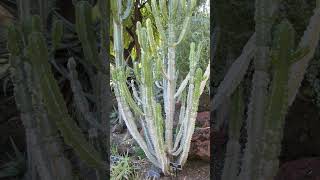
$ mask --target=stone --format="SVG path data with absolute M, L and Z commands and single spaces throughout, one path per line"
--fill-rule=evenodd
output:
M 194 133 L 192 137 L 190 150 L 189 153 L 189 157 L 191 158 L 195 158 L 207 161 L 210 161 L 210 127 L 207 127 L 203 128 L 196 128 Z
M 210 127 L 210 111 L 206 111 L 202 112 L 198 112 L 196 120 L 196 127 L 202 127 L 200 128 Z
M 285 162 L 280 168 L 276 177 L 275 180 L 320 180 L 320 158 L 305 158 L 307 159 L 303 159 Z
M 189 154 L 190 158 L 195 158 L 207 161 L 211 160 L 210 159 L 210 111 L 206 111 L 202 112 L 198 112 L 196 120 L 196 127 L 194 133 L 192 137 L 190 150 Z

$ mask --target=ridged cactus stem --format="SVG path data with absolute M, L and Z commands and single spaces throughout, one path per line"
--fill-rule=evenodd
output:
M 42 170 L 46 165 L 50 167 L 53 175 L 54 173 L 57 179 L 69 179 L 73 176 L 70 162 L 63 153 L 64 151 L 62 142 L 59 136 L 59 132 L 55 123 L 50 121 L 46 108 L 43 102 L 43 96 L 41 93 L 39 79 L 38 73 L 37 75 L 35 71 L 33 71 L 33 82 L 27 84 L 33 89 L 32 95 L 33 93 L 33 99 L 35 102 L 34 108 L 37 113 L 37 119 L 40 124 L 38 126 L 40 130 L 39 131 L 38 137 L 44 141 L 43 150 L 46 155 L 47 155 L 47 159 L 42 160 L 44 161 L 40 165 Z
M 271 41 L 271 28 L 273 24 L 273 16 L 274 7 L 277 7 L 277 2 L 266 0 L 256 0 L 255 7 L 255 18 L 256 26 L 255 24 L 256 34 L 256 50 L 255 54 L 254 65 L 255 69 L 253 77 L 253 83 L 251 93 L 250 101 L 248 109 L 247 128 L 248 138 L 244 155 L 244 164 L 240 175 L 241 179 L 254 180 L 258 178 L 258 167 L 260 159 L 259 150 L 261 139 L 263 132 L 263 128 L 266 105 L 267 95 L 267 89 L 269 82 L 269 75 L 268 68 L 270 63 L 269 52 L 270 45 Z
M 29 44 L 27 49 L 29 57 L 36 72 L 42 76 L 39 78 L 40 84 L 40 89 L 42 94 L 43 92 L 43 97 L 45 105 L 48 110 L 49 119 L 53 120 L 62 134 L 66 143 L 72 146 L 77 154 L 89 165 L 96 168 L 105 168 L 105 163 L 101 160 L 100 156 L 93 147 L 89 145 L 85 138 L 80 129 L 70 117 L 68 114 L 67 109 L 58 85 L 52 74 L 50 66 L 48 62 L 48 51 L 42 34 L 38 32 L 33 32 L 29 37 Z
M 195 123 L 197 112 L 200 97 L 201 93 L 200 85 L 203 81 L 202 80 L 204 79 L 202 71 L 199 67 L 195 74 L 195 78 L 193 83 L 193 78 L 191 78 L 191 82 L 189 86 L 190 87 L 189 89 L 187 102 L 187 108 L 186 115 L 187 113 L 190 117 L 183 120 L 186 122 L 186 132 L 184 135 L 183 141 L 181 142 L 180 146 L 184 148 L 180 155 L 178 160 L 179 164 L 184 165 L 187 159 L 190 148 L 191 140 L 193 133 L 194 133 Z M 190 107 L 189 109 L 188 107 L 189 105 Z
M 244 101 L 242 96 L 243 90 L 244 89 L 240 86 L 239 86 L 231 98 L 232 102 L 231 106 L 231 113 L 230 120 L 228 124 L 228 140 L 226 153 L 225 158 L 223 171 L 222 176 L 222 180 L 231 180 L 236 179 L 239 171 L 240 149 L 240 145 L 239 141 L 240 137 L 240 131 L 243 120 L 244 110 Z
M 276 32 L 274 37 L 274 41 L 275 46 L 272 50 L 272 58 L 273 76 L 270 91 L 270 95 L 267 107 L 265 121 L 265 130 L 263 136 L 262 147 L 261 151 L 262 157 L 259 173 L 261 177 L 259 179 L 263 180 L 270 179 L 274 178 L 278 172 L 279 162 L 278 158 L 280 154 L 281 146 L 281 142 L 283 134 L 283 129 L 285 121 L 285 117 L 287 112 L 288 106 L 288 91 L 289 69 L 290 65 L 295 59 L 299 59 L 304 56 L 308 51 L 300 49 L 294 52 L 294 30 L 291 24 L 287 20 L 283 20 L 276 28 Z
M 175 65 L 176 57 L 176 48 L 173 46 L 169 46 L 168 49 L 168 65 L 167 74 L 168 78 L 167 83 L 167 90 L 166 88 L 167 94 L 167 105 L 165 108 L 166 116 L 165 123 L 166 121 L 165 139 L 168 149 L 172 149 L 173 145 L 172 139 L 173 137 L 173 122 L 174 118 L 175 106 L 176 102 L 174 97 L 176 90 L 176 80 L 177 80 L 175 76 L 176 70 L 176 63 Z M 174 25 L 169 22 L 168 27 L 168 38 L 169 44 L 170 44 L 174 43 L 175 39 Z
M 309 52 L 308 54 L 291 65 L 290 69 L 289 88 L 289 100 L 288 105 L 290 106 L 293 102 L 298 92 L 300 86 L 305 76 L 306 71 L 309 63 L 312 58 L 313 58 L 319 43 L 320 35 L 320 8 L 318 3 L 317 6 L 314 10 L 314 13 L 312 17 L 310 17 L 309 23 L 303 35 L 300 40 L 299 45 L 300 48 L 308 47 L 310 51 Z
M 120 93 L 119 93 L 117 88 L 115 86 L 115 95 L 117 99 L 119 109 L 122 116 L 131 134 L 145 153 L 148 159 L 155 165 L 160 168 L 162 168 L 161 167 L 157 160 L 150 152 L 147 147 L 147 145 L 143 138 L 140 134 L 136 125 L 134 121 L 136 119 L 133 117 L 133 113 L 130 110 L 129 106 L 128 105 L 125 101 L 123 97 L 120 96 Z
M 19 18 L 21 22 L 23 22 L 29 17 L 30 17 L 31 4 L 30 2 L 32 1 L 28 0 L 20 0 L 18 1 L 19 13 Z
M 22 37 L 15 27 L 11 25 L 8 35 L 9 37 L 8 48 L 11 54 L 10 57 L 10 61 L 12 70 L 11 73 L 14 87 L 16 102 L 21 113 L 21 117 L 25 127 L 26 132 L 28 159 L 28 171 L 30 174 L 29 179 L 37 179 L 33 171 L 35 170 L 41 179 L 48 180 L 53 180 L 55 177 L 62 180 L 73 179 L 72 175 L 71 166 L 68 160 L 64 156 L 62 150 L 62 145 L 56 137 L 57 133 L 55 126 L 49 123 L 47 118 L 47 114 L 41 101 L 41 93 L 39 93 L 37 75 L 25 56 L 22 53 Z
M 17 56 L 11 55 L 10 59 L 11 67 L 11 73 L 14 86 L 15 95 L 16 103 L 21 114 L 21 118 L 25 128 L 26 132 L 26 138 L 28 154 L 28 167 L 29 178 L 33 179 L 36 178 L 36 174 L 33 173 L 34 169 L 36 169 L 42 179 L 48 180 L 52 180 L 52 172 L 47 165 L 40 167 L 46 160 L 46 156 L 40 146 L 39 135 L 37 130 L 36 121 L 35 115 L 33 111 L 32 98 L 31 94 L 30 89 L 28 89 L 27 81 L 22 78 L 29 77 L 24 66 L 24 62 Z M 37 152 L 37 154 L 34 153 Z
M 89 105 L 87 99 L 86 99 L 79 80 L 78 79 L 78 74 L 76 70 L 76 63 L 74 59 L 72 58 L 70 58 L 68 62 L 68 66 L 70 73 L 69 75 L 70 83 L 73 93 L 74 99 L 74 101 L 78 110 L 84 118 L 90 125 L 90 126 L 98 129 L 103 132 L 104 132 L 102 127 L 93 116 L 93 115 L 89 110 Z

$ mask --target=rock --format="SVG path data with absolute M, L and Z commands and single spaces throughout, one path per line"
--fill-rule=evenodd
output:
M 200 98 L 199 102 L 202 102 L 200 103 L 199 104 L 198 110 L 199 112 L 206 111 L 210 111 L 210 95 L 206 93 L 203 93 L 200 97 Z
M 210 159 L 210 127 L 205 127 L 207 128 L 196 128 L 194 133 L 192 137 L 190 150 L 189 153 L 189 157 L 191 158 L 195 158 L 207 161 L 211 160 Z
M 199 112 L 197 115 L 196 123 L 196 127 L 194 133 L 192 137 L 190 150 L 189 155 L 190 158 L 195 158 L 207 161 L 211 160 L 210 159 L 210 111 L 206 111 L 204 112 Z
M 196 127 L 202 127 L 200 128 L 210 127 L 210 111 L 206 111 L 202 112 L 198 112 L 196 120 Z
M 320 158 L 309 158 L 307 159 L 303 159 L 291 161 L 289 161 L 283 164 L 280 168 L 275 180 L 320 180 Z
M 307 101 L 300 98 L 297 98 L 294 102 L 289 111 L 287 117 L 284 129 L 284 134 L 282 142 L 282 148 L 281 153 L 280 160 L 285 162 L 294 159 L 301 159 L 307 157 L 320 157 L 320 133 L 319 129 L 320 125 L 320 116 L 319 109 L 311 101 Z

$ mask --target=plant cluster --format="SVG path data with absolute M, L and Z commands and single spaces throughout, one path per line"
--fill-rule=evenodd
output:
M 281 1 L 275 1 L 257 0 L 255 4 L 255 32 L 251 37 L 244 47 L 241 54 L 233 63 L 218 87 L 214 96 L 212 104 L 213 110 L 219 110 L 222 104 L 231 101 L 230 115 L 228 125 L 228 133 L 229 137 L 222 179 L 273 179 L 277 172 L 279 163 L 278 157 L 280 153 L 282 136 L 283 136 L 283 127 L 288 109 L 295 98 L 307 69 L 309 62 L 313 57 L 318 44 L 320 32 L 320 25 L 319 20 L 320 16 L 319 5 L 318 1 L 316 7 L 307 27 L 302 36 L 297 47 L 294 42 L 296 40 L 294 28 L 289 20 L 283 18 L 279 21 L 275 21 Z M 245 101 L 243 90 L 241 83 L 247 72 L 252 58 L 253 60 L 253 76 L 251 82 L 251 89 L 249 102 Z M 244 124 L 247 132 L 247 141 L 245 145 L 244 154 L 241 154 L 239 141 L 242 124 Z M 218 122 L 218 126 L 225 122 Z
M 192 135 L 194 131 L 195 121 L 200 96 L 202 93 L 209 77 L 210 66 L 208 65 L 204 74 L 199 66 L 202 43 L 198 43 L 197 48 L 195 44 L 191 42 L 189 56 L 189 71 L 184 79 L 178 87 L 177 55 L 177 48 L 184 38 L 190 24 L 193 10 L 196 4 L 195 0 L 184 1 L 172 0 L 167 1 L 163 0 L 158 2 L 154 0 L 145 6 L 151 11 L 155 22 L 156 29 L 154 29 L 151 19 L 147 19 L 143 27 L 140 21 L 137 23 L 136 32 L 141 49 L 141 58 L 139 62 L 135 62 L 132 69 L 126 64 L 123 55 L 123 22 L 129 15 L 132 1 L 128 0 L 124 12 L 122 2 L 123 1 L 119 0 L 112 3 L 113 15 L 113 31 L 115 59 L 115 66 L 111 67 L 112 77 L 114 84 L 114 92 L 117 99 L 119 111 L 130 133 L 142 149 L 149 160 L 167 175 L 172 174 L 173 170 L 170 164 L 177 164 L 182 167 L 187 159 Z M 181 100 L 182 106 L 180 112 L 177 134 L 173 132 L 173 125 L 175 109 L 175 104 Z M 132 71 L 136 79 L 127 86 L 127 77 Z M 160 89 L 163 95 L 162 102 L 156 97 L 157 89 Z M 177 17 L 184 17 L 183 23 L 182 27 L 178 26 Z M 138 129 L 138 125 L 143 128 L 143 135 L 141 135 Z M 159 35 L 159 39 L 155 39 L 155 30 Z
M 60 133 L 66 144 L 72 147 L 74 153 L 90 168 L 94 169 L 98 179 L 104 179 L 108 178 L 107 165 L 108 156 L 107 151 L 108 138 L 107 134 L 108 122 L 108 99 L 107 76 L 106 71 L 108 67 L 104 64 L 107 59 L 105 40 L 101 44 L 101 52 L 99 52 L 94 32 L 91 28 L 92 22 L 91 16 L 92 12 L 92 6 L 86 1 L 79 1 L 76 5 L 76 29 L 83 48 L 85 58 L 81 62 L 88 74 L 93 92 L 91 96 L 94 100 L 88 98 L 82 87 L 78 75 L 76 68 L 77 64 L 73 57 L 68 58 L 68 70 L 63 71 L 70 84 L 73 94 L 73 101 L 76 111 L 79 115 L 79 125 L 70 115 L 63 96 L 60 90 L 59 84 L 55 77 L 51 67 L 55 60 L 54 55 L 63 37 L 64 26 L 61 20 L 54 21 L 52 27 L 50 41 L 48 44 L 45 35 L 47 25 L 43 23 L 43 19 L 36 15 L 31 16 L 29 9 L 27 7 L 27 1 L 23 1 L 19 3 L 22 7 L 20 21 L 10 26 L 8 30 L 8 49 L 10 53 L 10 67 L 12 79 L 14 86 L 14 92 L 17 106 L 21 113 L 21 118 L 26 131 L 27 151 L 27 158 L 28 178 L 33 179 L 41 178 L 46 180 L 55 179 L 72 179 L 75 177 L 70 160 L 65 156 L 63 143 L 59 137 Z M 102 22 L 101 26 L 102 38 L 106 38 L 107 27 L 106 22 Z M 105 1 L 99 1 L 99 7 L 105 12 L 107 6 Z

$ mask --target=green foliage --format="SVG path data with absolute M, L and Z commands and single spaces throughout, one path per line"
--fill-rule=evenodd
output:
M 140 147 L 137 147 L 134 149 L 135 153 L 134 154 L 141 159 L 145 159 L 146 157 L 145 153 L 144 152 Z
M 110 173 L 111 180 L 135 180 L 137 177 L 138 176 L 132 163 L 133 161 L 133 159 L 127 154 L 123 155 L 119 155 L 118 152 L 117 147 L 113 145 L 111 148 L 111 158 L 112 158 L 115 160 L 111 160 L 111 175 Z
M 202 49 L 200 56 L 199 66 L 204 70 L 210 57 L 210 44 L 209 46 L 210 40 L 210 19 L 209 14 L 205 14 L 204 12 L 196 12 L 192 18 L 191 21 L 190 26 L 190 30 L 187 31 L 185 37 L 186 35 L 185 40 L 181 42 L 180 46 L 177 47 L 177 66 L 181 77 L 184 77 L 189 71 L 189 64 L 185 57 L 189 56 L 189 47 L 191 42 L 194 42 L 195 44 L 199 44 L 201 43 L 203 48 Z M 177 23 L 177 26 L 181 26 L 181 23 Z
M 130 163 L 131 158 L 127 155 L 126 155 L 122 157 L 121 160 L 114 165 L 111 166 L 111 180 L 121 180 L 123 179 L 128 180 L 132 179 L 130 177 L 134 174 L 134 170 Z

